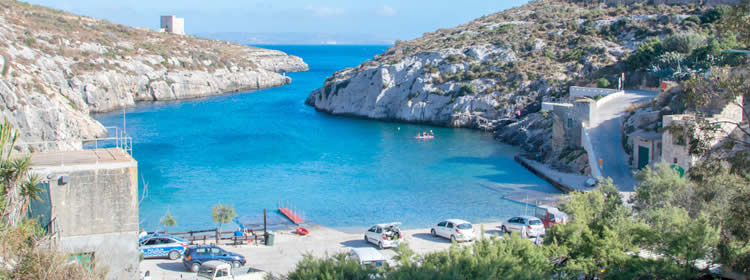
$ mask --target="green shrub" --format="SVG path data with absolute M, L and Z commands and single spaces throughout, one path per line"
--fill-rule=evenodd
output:
M 603 77 L 598 80 L 597 85 L 600 88 L 609 88 L 610 86 L 610 82 L 607 78 Z
M 461 63 L 464 61 L 464 57 L 461 55 L 453 54 L 446 57 L 445 62 L 449 64 L 456 64 Z
M 472 84 L 462 84 L 459 90 L 459 94 L 460 96 L 467 95 L 473 95 L 477 93 L 478 92 L 476 86 Z
M 724 16 L 730 8 L 727 6 L 718 6 L 711 9 L 705 13 L 700 17 L 701 23 L 706 24 L 708 24 L 720 21 Z
M 675 34 L 671 35 L 665 38 L 663 42 L 663 47 L 665 52 L 676 52 L 684 54 L 689 54 L 695 49 L 705 44 L 706 42 L 706 38 L 704 35 L 693 32 L 682 32 Z
M 564 61 L 568 62 L 575 61 L 579 61 L 583 56 L 583 50 L 581 49 L 575 49 L 568 51 L 563 58 Z
M 627 58 L 626 63 L 629 69 L 634 70 L 641 69 L 646 67 L 650 65 L 653 60 L 664 52 L 664 49 L 661 42 L 658 37 L 651 37 L 639 44 L 635 52 L 634 52 Z

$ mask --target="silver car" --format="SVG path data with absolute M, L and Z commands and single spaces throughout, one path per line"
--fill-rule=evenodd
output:
M 513 217 L 504 222 L 501 227 L 502 231 L 506 233 L 510 233 L 514 232 L 526 238 L 529 237 L 534 237 L 538 236 L 545 235 L 545 229 L 542 221 L 538 218 L 530 216 L 520 216 L 518 217 Z
M 450 219 L 441 222 L 432 227 L 431 232 L 431 236 L 439 236 L 450 239 L 452 241 L 473 241 L 475 237 L 472 224 L 468 222 L 463 220 L 454 219 Z

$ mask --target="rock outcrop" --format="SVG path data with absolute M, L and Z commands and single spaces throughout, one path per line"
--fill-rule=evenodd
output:
M 385 52 L 355 68 L 342 70 L 327 79 L 323 87 L 312 92 L 306 100 L 307 104 L 327 113 L 376 119 L 495 130 L 498 139 L 523 147 L 528 152 L 546 151 L 545 156 L 555 158 L 565 150 L 550 151 L 543 133 L 552 126 L 539 112 L 543 100 L 554 101 L 568 96 L 570 86 L 595 86 L 601 78 L 614 87 L 622 72 L 634 71 L 625 62 L 638 45 L 649 37 L 663 37 L 676 32 L 691 32 L 711 27 L 711 17 L 702 18 L 711 11 L 711 7 L 647 5 L 590 8 L 579 4 L 560 1 L 535 1 L 523 6 L 480 18 L 461 26 L 429 33 L 418 39 L 397 43 Z M 579 152 L 569 150 L 570 158 L 567 162 L 573 162 L 580 157 Z
M 196 98 L 237 91 L 281 86 L 292 82 L 283 72 L 307 71 L 308 67 L 300 58 L 277 51 L 245 46 L 226 42 L 158 32 L 112 24 L 105 21 L 68 14 L 63 12 L 14 1 L 2 0 L 0 4 L 0 89 L 0 108 L 2 116 L 9 119 L 21 133 L 18 149 L 47 150 L 81 149 L 81 140 L 107 135 L 105 128 L 88 115 L 94 112 L 106 112 L 134 106 L 136 102 Z

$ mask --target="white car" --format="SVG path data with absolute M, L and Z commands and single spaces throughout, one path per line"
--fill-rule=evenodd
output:
M 443 221 L 432 227 L 431 232 L 431 236 L 440 236 L 449 239 L 453 242 L 454 241 L 473 241 L 475 238 L 475 236 L 472 224 L 466 221 L 457 219 L 448 219 L 450 220 Z
M 542 221 L 538 218 L 530 216 L 520 216 L 518 217 L 513 217 L 509 219 L 503 223 L 501 228 L 503 232 L 508 233 L 514 232 L 517 233 L 523 237 L 533 237 L 538 236 L 545 235 L 545 229 Z
M 380 249 L 397 247 L 403 239 L 403 235 L 400 231 L 400 227 L 401 223 L 389 223 L 387 224 L 378 224 L 372 227 L 367 231 L 365 233 L 364 237 L 365 241 L 377 245 Z

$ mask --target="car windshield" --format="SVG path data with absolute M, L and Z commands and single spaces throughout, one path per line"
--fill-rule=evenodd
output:
M 461 224 L 456 227 L 459 229 L 472 229 L 472 225 L 467 223 L 468 224 Z
M 529 220 L 529 225 L 539 225 L 543 223 L 539 220 Z
M 210 267 L 202 266 L 199 268 L 198 275 L 200 277 L 204 277 L 210 279 L 212 278 L 214 273 L 214 269 Z

